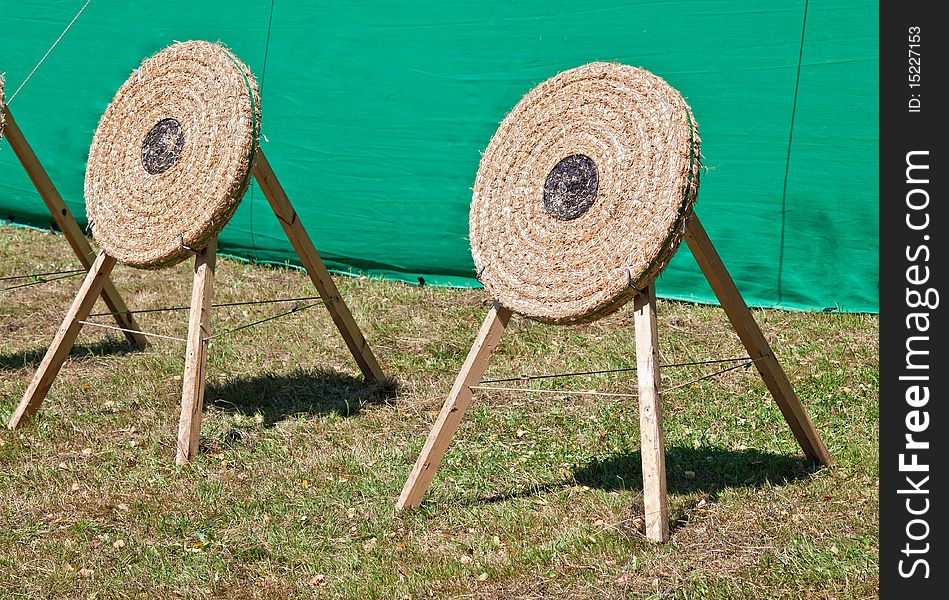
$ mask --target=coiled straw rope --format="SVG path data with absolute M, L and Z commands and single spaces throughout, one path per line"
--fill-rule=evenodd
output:
M 690 108 L 680 94 L 659 77 L 645 70 L 619 64 L 598 62 L 565 71 L 532 89 L 506 116 L 487 147 L 474 182 L 469 224 L 472 255 L 481 282 L 502 305 L 526 317 L 553 323 L 574 323 L 594 320 L 619 308 L 661 272 L 681 241 L 685 222 L 695 201 L 699 180 L 699 136 Z
M 94 238 L 106 252 L 124 264 L 146 268 L 158 268 L 175 264 L 199 250 L 224 227 L 236 209 L 248 185 L 258 141 L 260 117 L 260 102 L 257 84 L 248 67 L 222 45 L 201 41 L 178 42 L 144 61 L 119 90 L 100 121 L 92 142 L 85 179 L 86 207 Z

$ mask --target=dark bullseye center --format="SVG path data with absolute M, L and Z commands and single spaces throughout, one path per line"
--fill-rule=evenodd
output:
M 554 218 L 565 221 L 575 219 L 587 212 L 595 200 L 598 189 L 598 175 L 596 165 L 590 157 L 582 154 L 574 154 L 564 158 L 550 171 L 545 180 L 543 198 L 545 211 Z
M 145 170 L 150 174 L 154 175 L 162 173 L 171 168 L 177 161 L 184 144 L 184 133 L 179 122 L 173 118 L 166 118 L 159 121 L 147 134 L 142 145 L 142 163 Z

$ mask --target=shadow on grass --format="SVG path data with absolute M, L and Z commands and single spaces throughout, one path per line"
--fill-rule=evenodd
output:
M 110 337 L 91 343 L 82 343 L 73 345 L 69 355 L 70 358 L 83 358 L 95 356 L 123 355 L 143 349 L 122 338 Z M 27 368 L 37 368 L 48 350 L 48 346 L 8 353 L 0 353 L 0 370 L 11 371 Z
M 698 448 L 674 446 L 666 448 L 665 456 L 668 492 L 680 494 L 705 493 L 714 499 L 724 488 L 759 487 L 766 484 L 782 485 L 808 476 L 821 467 L 798 456 L 763 452 L 751 449 L 733 450 L 715 446 L 705 446 Z M 592 461 L 574 468 L 572 476 L 561 481 L 533 486 L 527 489 L 492 495 L 476 499 L 475 504 L 503 502 L 508 499 L 530 497 L 579 484 L 608 491 L 621 490 L 642 491 L 642 467 L 640 451 L 635 451 Z
M 704 492 L 714 496 L 726 488 L 747 487 L 759 487 L 767 483 L 781 485 L 807 476 L 819 467 L 795 455 L 778 454 L 751 449 L 732 450 L 716 446 L 705 446 L 697 448 L 675 446 L 667 448 L 665 454 L 668 491 L 681 494 Z M 636 451 L 600 460 L 595 460 L 574 470 L 574 478 L 578 484 L 605 490 L 619 490 L 642 489 L 642 465 L 640 452 Z
M 388 404 L 394 401 L 397 390 L 396 382 L 389 379 L 373 382 L 365 382 L 362 378 L 324 369 L 298 369 L 286 374 L 266 374 L 233 379 L 222 383 L 208 383 L 205 393 L 205 402 L 222 410 L 248 417 L 262 416 L 264 427 L 270 427 L 283 420 L 298 415 L 312 415 L 335 414 L 346 417 L 354 416 L 366 405 Z

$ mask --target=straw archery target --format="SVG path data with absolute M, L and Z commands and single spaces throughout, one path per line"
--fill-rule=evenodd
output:
M 473 189 L 469 226 L 472 254 L 480 280 L 502 305 L 526 317 L 553 323 L 573 323 L 593 320 L 614 311 L 655 278 L 675 252 L 695 200 L 699 181 L 699 139 L 695 120 L 682 96 L 662 79 L 645 70 L 615 63 L 593 63 L 563 72 L 541 84 L 528 93 L 503 120 L 483 155 Z
M 155 268 L 172 265 L 191 255 L 223 228 L 236 209 L 249 181 L 257 146 L 260 118 L 260 102 L 257 84 L 248 67 L 223 46 L 200 40 L 174 44 L 144 61 L 119 90 L 101 118 L 92 142 L 85 179 L 86 207 L 94 238 L 107 253 L 123 263 L 138 267 Z

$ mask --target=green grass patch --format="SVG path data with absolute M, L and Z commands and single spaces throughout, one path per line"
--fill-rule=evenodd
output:
M 214 340 L 210 352 L 201 452 L 187 468 L 173 466 L 184 347 L 163 339 L 140 351 L 101 330 L 85 329 L 36 420 L 17 432 L 0 431 L 0 596 L 15 598 L 63 597 L 392 598 L 501 597 L 864 598 L 878 595 L 878 317 L 869 315 L 755 312 L 837 464 L 823 469 L 807 462 L 754 369 L 739 369 L 667 394 L 663 399 L 673 537 L 669 544 L 656 546 L 643 541 L 638 409 L 635 399 L 575 395 L 575 390 L 634 391 L 634 373 L 543 380 L 543 387 L 563 390 L 562 395 L 480 392 L 459 430 L 422 508 L 396 514 L 394 503 L 489 305 L 484 291 L 439 289 L 340 277 L 337 284 L 393 382 L 367 386 L 327 314 L 318 307 Z M 485 378 L 619 368 L 636 364 L 631 309 L 589 325 L 555 328 L 514 317 Z M 75 278 L 0 294 L 0 419 L 10 418 L 80 282 Z M 740 356 L 743 349 L 719 308 L 659 301 L 660 352 L 663 364 Z M 315 292 L 303 273 L 221 259 L 214 299 L 219 302 L 306 296 Z M 0 227 L 0 275 L 70 268 L 76 263 L 62 237 Z M 152 273 L 118 266 L 113 279 L 134 309 L 188 304 L 192 269 L 185 265 Z M 283 305 L 229 307 L 213 312 L 212 331 L 221 331 L 288 309 Z M 186 311 L 141 315 L 145 330 L 181 338 L 186 330 Z M 694 379 L 714 368 L 687 367 L 662 370 L 666 385 Z

